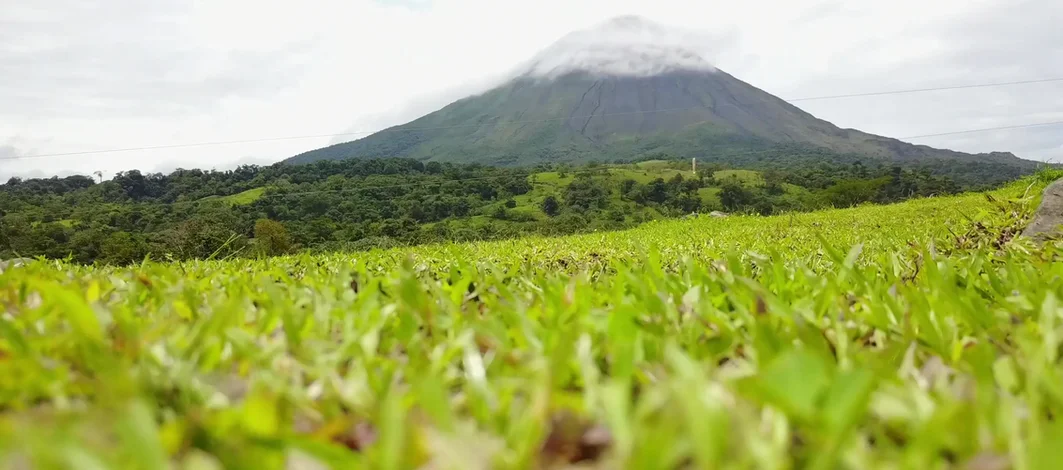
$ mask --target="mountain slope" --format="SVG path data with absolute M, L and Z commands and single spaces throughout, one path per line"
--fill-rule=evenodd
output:
M 1033 168 L 1034 164 L 1007 153 L 969 154 L 923 146 L 834 126 L 705 62 L 657 25 L 625 16 L 595 30 L 571 34 L 530 61 L 525 71 L 509 82 L 477 96 L 468 97 L 404 125 L 393 127 L 359 140 L 330 146 L 289 158 L 288 163 L 303 163 L 326 159 L 402 156 L 422 159 L 502 165 L 524 165 L 542 162 L 632 159 L 655 153 L 666 153 L 676 157 L 726 160 L 761 153 L 779 152 L 781 148 L 797 148 L 905 163 L 955 160 L 996 164 L 1023 169 Z

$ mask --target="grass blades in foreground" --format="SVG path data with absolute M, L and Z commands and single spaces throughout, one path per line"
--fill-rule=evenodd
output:
M 1045 182 L 1032 179 L 996 192 L 798 215 L 657 222 L 626 232 L 335 255 L 96 268 L 42 262 L 0 273 L 0 463 L 3 468 L 324 468 L 711 468 L 1049 468 L 1062 458 L 1063 371 L 1059 364 L 1063 286 L 1063 248 L 1011 241 Z

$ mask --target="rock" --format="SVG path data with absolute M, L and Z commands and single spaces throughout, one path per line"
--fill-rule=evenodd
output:
M 1007 470 L 1012 468 L 1010 459 L 1007 455 L 988 452 L 983 452 L 971 458 L 963 467 L 968 470 Z
M 1063 178 L 1049 185 L 1044 191 L 1042 201 L 1035 214 L 1032 221 L 1024 231 L 1022 235 L 1032 239 L 1036 242 L 1041 243 L 1060 234 L 1060 228 L 1063 223 Z
M 16 258 L 4 261 L 0 261 L 0 274 L 7 270 L 14 267 L 19 267 L 30 263 L 34 260 L 30 258 Z
M 728 214 L 720 211 L 713 211 L 708 214 L 712 217 L 722 218 L 728 216 Z

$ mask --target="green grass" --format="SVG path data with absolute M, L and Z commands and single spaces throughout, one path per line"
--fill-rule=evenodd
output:
M 561 468 L 580 459 L 591 468 L 1049 468 L 1058 463 L 1063 426 L 1063 378 L 1058 337 L 1063 333 L 1063 246 L 1034 247 L 1023 239 L 1010 241 L 1045 182 L 1028 180 L 999 191 L 785 216 L 657 221 L 625 232 L 420 247 L 335 255 L 141 264 L 123 269 L 38 262 L 0 275 L 0 468 L 150 468 L 343 468 Z
M 565 173 L 563 178 L 559 172 L 541 172 L 532 175 L 533 181 L 547 185 L 552 185 L 560 188 L 566 186 L 573 181 L 575 177 L 574 173 L 570 172 Z
M 200 199 L 200 201 L 207 201 L 214 200 L 221 201 L 226 204 L 231 206 L 240 205 L 245 205 L 250 204 L 262 197 L 267 188 L 265 187 L 258 187 L 235 194 L 227 196 L 210 196 Z
M 258 187 L 236 194 L 224 197 L 224 199 L 232 205 L 245 205 L 253 203 L 261 197 L 265 192 L 267 188 L 263 187 Z
M 637 170 L 622 168 L 611 168 L 610 171 L 618 181 L 622 181 L 626 179 L 631 179 L 636 181 L 641 184 L 649 183 L 659 178 L 668 181 L 677 174 L 681 174 L 686 178 L 690 178 L 693 176 L 690 171 L 685 171 L 667 168 L 655 169 L 641 169 Z
M 635 163 L 634 166 L 642 169 L 665 168 L 670 167 L 671 162 L 667 160 L 647 160 Z
M 709 208 L 716 207 L 720 207 L 720 203 L 719 196 L 720 188 L 716 187 L 706 187 L 698 189 L 698 195 L 701 199 L 704 206 Z
M 669 170 L 688 170 L 690 166 L 689 162 L 685 160 L 646 160 L 634 164 L 637 169 L 658 171 Z
M 763 177 L 758 172 L 750 170 L 738 170 L 723 170 L 714 172 L 713 177 L 718 181 L 723 181 L 730 178 L 734 178 L 746 185 L 763 185 L 764 183 Z

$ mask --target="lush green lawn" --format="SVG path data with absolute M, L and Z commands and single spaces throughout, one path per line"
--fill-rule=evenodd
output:
M 678 468 L 1053 468 L 1063 456 L 1063 370 L 1059 363 L 1063 269 L 1060 247 L 1035 248 L 1024 240 L 1008 243 L 1045 181 L 1029 180 L 992 193 L 914 200 L 905 203 L 772 217 L 699 218 L 653 222 L 630 231 L 553 238 L 533 238 L 321 256 L 158 263 L 122 268 L 97 268 L 38 262 L 0 275 L 0 468 L 150 468 L 329 468 L 563 468 L 578 461 L 589 468 L 673 469 Z

